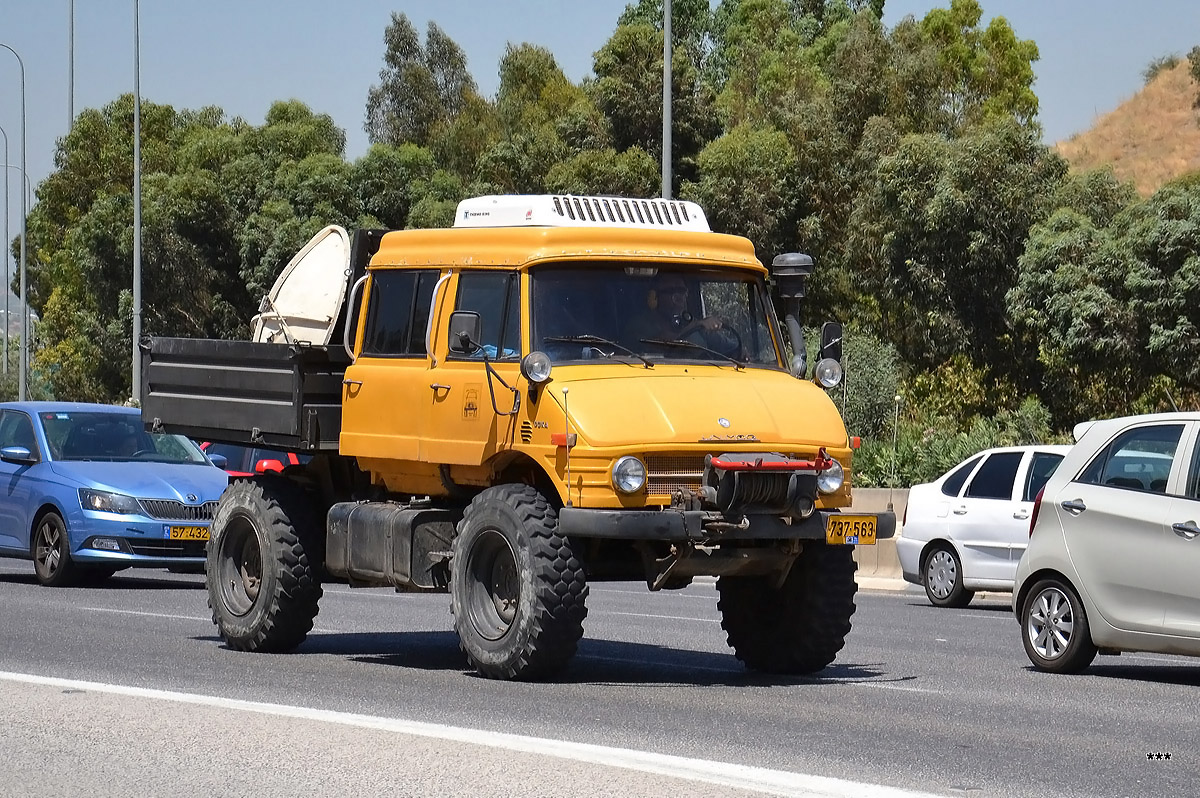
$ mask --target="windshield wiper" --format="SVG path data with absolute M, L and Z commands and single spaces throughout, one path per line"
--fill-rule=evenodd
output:
M 661 339 L 640 339 L 640 343 L 665 346 L 673 346 L 700 350 L 728 360 L 734 364 L 737 370 L 745 370 L 745 364 L 740 360 L 731 356 L 703 345 L 695 343 L 691 341 L 680 339 L 667 340 Z
M 646 368 L 653 368 L 653 362 L 643 356 L 619 343 L 606 338 L 590 334 L 568 336 L 545 336 L 542 341 L 560 343 L 601 344 L 610 346 L 642 361 Z

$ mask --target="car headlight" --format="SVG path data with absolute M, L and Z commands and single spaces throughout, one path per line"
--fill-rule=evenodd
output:
M 80 506 L 85 510 L 125 514 L 140 514 L 142 511 L 138 502 L 134 497 L 116 493 L 86 489 L 80 488 L 79 493 Z
M 612 483 L 615 489 L 623 493 L 631 494 L 642 490 L 646 482 L 646 466 L 635 456 L 625 456 L 618 459 L 612 468 Z
M 815 380 L 823 387 L 827 389 L 831 389 L 837 386 L 842 381 L 843 371 L 841 365 L 838 361 L 831 358 L 823 358 L 817 364 L 815 368 L 814 375 Z
M 546 353 L 539 351 L 532 351 L 521 360 L 521 372 L 530 383 L 537 385 L 544 383 L 549 379 L 552 367 L 552 360 Z
M 832 459 L 830 467 L 818 475 L 817 482 L 818 490 L 822 493 L 828 494 L 838 491 L 842 486 L 844 482 L 844 470 L 838 461 Z

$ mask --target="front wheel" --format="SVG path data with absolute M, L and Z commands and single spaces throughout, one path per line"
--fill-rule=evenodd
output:
M 205 570 L 212 620 L 231 649 L 260 652 L 286 652 L 300 645 L 312 628 L 321 595 L 322 535 L 310 503 L 302 489 L 284 479 L 269 477 L 235 480 L 221 497 L 212 525 Z
M 1070 586 L 1056 578 L 1049 578 L 1036 584 L 1023 604 L 1021 617 L 1024 648 L 1033 665 L 1040 670 L 1057 673 L 1078 673 L 1087 667 L 1099 653 L 1091 638 L 1086 612 L 1078 595 Z
M 964 588 L 961 560 L 952 548 L 945 545 L 939 545 L 930 552 L 925 561 L 923 572 L 923 582 L 927 597 L 934 606 L 946 608 L 962 608 L 967 606 L 974 596 L 974 592 Z
M 819 671 L 833 662 L 851 628 L 851 618 L 855 610 L 854 596 L 857 590 L 854 575 L 857 565 L 853 559 L 853 547 L 806 543 L 782 585 L 776 589 L 766 577 L 721 576 L 717 583 L 722 626 L 736 657 L 752 670 L 782 674 L 804 674 Z
M 472 666 L 483 676 L 496 679 L 527 680 L 546 678 L 561 670 L 575 653 L 586 612 L 587 585 L 583 566 L 567 538 L 558 533 L 556 511 L 534 487 L 513 484 L 493 487 L 478 494 L 466 509 L 453 544 L 450 585 L 451 607 L 460 646 Z
M 31 545 L 36 577 L 42 585 L 52 587 L 65 587 L 77 584 L 80 578 L 80 569 L 71 556 L 71 548 L 66 525 L 62 518 L 55 512 L 48 512 L 37 521 Z

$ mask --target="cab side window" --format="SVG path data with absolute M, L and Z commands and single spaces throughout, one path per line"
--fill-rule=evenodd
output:
M 375 270 L 371 276 L 370 292 L 362 351 L 362 355 L 393 356 L 424 356 L 426 352 L 425 337 L 433 290 L 439 274 L 432 270 L 415 271 L 407 270 Z
M 481 344 L 484 350 L 475 356 L 486 354 L 489 358 L 499 360 L 514 360 L 520 357 L 520 325 L 519 276 L 516 272 L 478 272 L 464 272 L 459 278 L 456 310 L 478 312 L 481 320 Z
M 12 410 L 5 410 L 0 417 L 0 448 L 11 447 L 23 447 L 29 450 L 34 458 L 39 458 L 39 451 L 31 420 L 27 415 L 21 412 Z
M 1064 456 L 1058 454 L 1043 452 L 1034 452 L 1025 482 L 1022 500 L 1028 502 L 1033 502 L 1038 494 L 1057 468 Z
M 1079 477 L 1079 482 L 1165 494 L 1172 463 L 1183 429 L 1183 425 L 1167 424 L 1139 427 L 1122 433 L 1100 452 Z
M 966 497 L 1008 500 L 1012 498 L 1016 474 L 1023 456 L 1023 452 L 1002 452 L 990 455 L 972 479 L 965 494 Z

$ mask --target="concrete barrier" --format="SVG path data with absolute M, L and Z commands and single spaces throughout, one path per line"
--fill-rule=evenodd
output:
M 862 576 L 901 579 L 901 570 L 895 547 L 895 538 L 878 540 L 874 546 L 855 546 L 854 558 L 858 564 L 858 575 Z M 908 497 L 908 489 L 854 489 L 853 494 L 853 505 L 847 511 L 876 512 L 888 510 L 895 512 L 897 521 L 897 535 L 900 531 L 901 522 Z

